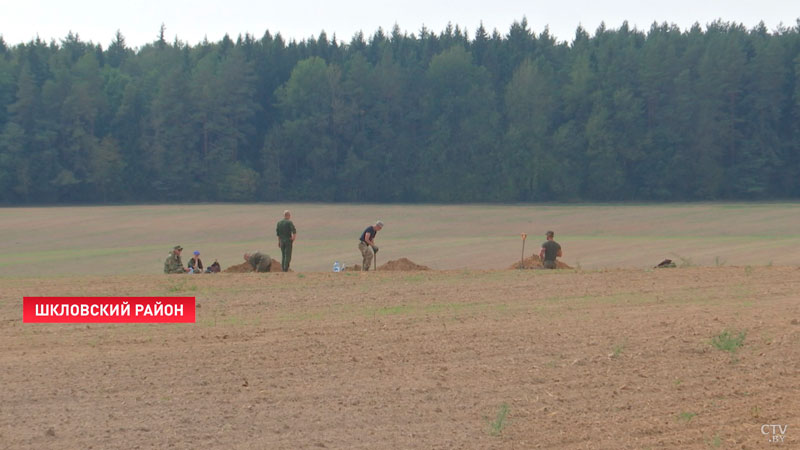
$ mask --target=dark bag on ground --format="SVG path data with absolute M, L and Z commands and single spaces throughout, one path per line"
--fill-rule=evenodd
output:
M 218 273 L 221 271 L 221 267 L 219 263 L 215 260 L 211 265 L 207 267 L 206 272 L 207 273 Z

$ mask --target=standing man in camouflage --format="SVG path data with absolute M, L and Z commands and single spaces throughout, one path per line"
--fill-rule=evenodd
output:
M 259 252 L 252 253 L 254 254 L 246 253 L 244 255 L 244 260 L 250 264 L 256 272 L 270 272 L 272 260 L 270 256 Z
M 282 257 L 281 264 L 283 272 L 288 272 L 291 260 L 293 243 L 296 237 L 296 229 L 291 219 L 291 212 L 288 210 L 284 210 L 284 218 L 277 223 L 276 230 L 278 241 L 278 246 L 281 250 Z
M 546 240 L 542 245 L 539 256 L 543 263 L 544 269 L 556 269 L 557 267 L 556 258 L 562 256 L 562 252 L 560 244 L 553 240 L 554 236 L 554 231 L 546 231 Z
M 164 265 L 164 274 L 186 273 L 189 270 L 183 266 L 181 259 L 181 252 L 183 249 L 180 245 L 176 245 L 166 259 Z
M 362 271 L 368 271 L 372 263 L 373 253 L 377 253 L 379 249 L 377 245 L 375 245 L 374 240 L 378 231 L 379 231 L 383 228 L 384 224 L 380 219 L 375 224 L 366 228 L 362 233 L 359 239 L 359 245 L 358 247 L 362 255 Z

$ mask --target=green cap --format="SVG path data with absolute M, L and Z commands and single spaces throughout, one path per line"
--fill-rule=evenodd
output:
M 176 245 L 174 248 L 174 250 L 178 250 L 182 251 L 183 249 L 180 245 Z

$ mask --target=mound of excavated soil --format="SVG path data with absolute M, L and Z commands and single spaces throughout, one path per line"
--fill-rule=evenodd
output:
M 224 273 L 246 273 L 254 271 L 252 267 L 248 262 L 244 262 L 237 265 L 231 266 L 227 268 L 222 271 Z
M 340 270 L 343 272 L 362 271 L 362 266 L 359 264 L 355 264 L 351 266 L 346 266 Z
M 222 272 L 226 273 L 245 273 L 254 272 L 253 267 L 247 262 L 243 262 L 243 263 L 229 267 Z M 281 263 L 273 258 L 271 262 L 270 272 L 281 272 L 282 270 Z
M 390 261 L 378 267 L 378 271 L 382 271 L 386 270 L 391 271 L 418 271 L 431 270 L 429 267 L 417 264 L 411 261 L 406 258 L 401 258 L 399 259 Z
M 543 269 L 543 265 L 541 260 L 538 255 L 534 254 L 528 258 L 524 259 L 522 268 L 527 269 Z M 572 267 L 562 262 L 557 260 L 556 265 L 557 269 L 572 269 Z M 516 262 L 508 268 L 510 269 L 520 269 L 520 262 Z

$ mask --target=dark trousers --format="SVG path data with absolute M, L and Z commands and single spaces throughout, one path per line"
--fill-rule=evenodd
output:
M 292 249 L 293 243 L 291 240 L 285 241 L 281 240 L 280 244 L 282 257 L 281 263 L 282 269 L 285 273 L 289 270 L 292 254 Z

